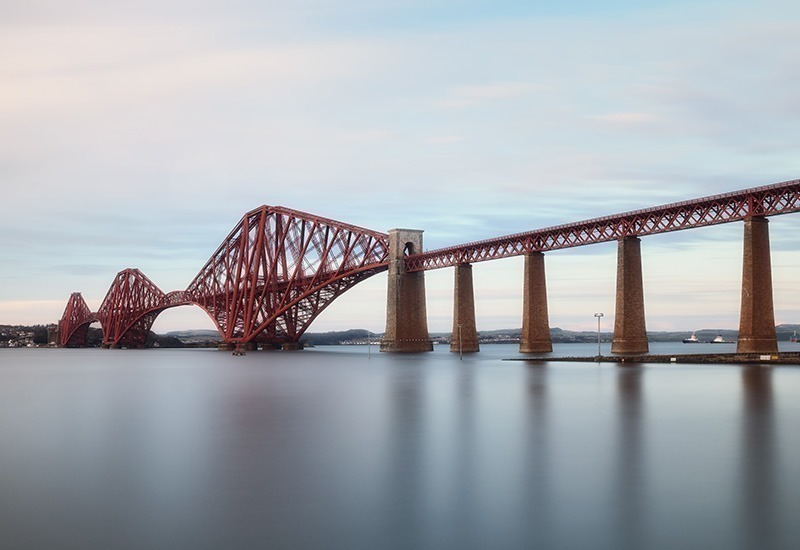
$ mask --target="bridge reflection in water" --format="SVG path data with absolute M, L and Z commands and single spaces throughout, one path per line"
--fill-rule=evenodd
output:
M 775 422 L 773 382 L 773 369 L 754 367 L 742 368 L 742 396 L 744 403 L 741 418 L 742 427 L 741 446 L 738 468 L 741 473 L 740 507 L 741 521 L 745 528 L 745 541 L 749 548 L 778 548 L 792 542 L 787 539 L 781 541 L 780 524 L 782 515 L 785 520 L 794 514 L 781 505 L 779 469 L 778 463 L 781 459 L 776 438 L 779 434 Z

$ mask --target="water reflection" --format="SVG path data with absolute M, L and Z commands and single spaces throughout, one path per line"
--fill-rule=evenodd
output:
M 219 438 L 214 448 L 217 461 L 213 469 L 220 478 L 209 480 L 214 487 L 214 498 L 218 500 L 223 523 L 238 526 L 232 533 L 231 543 L 237 545 L 257 539 L 259 530 L 277 525 L 288 526 L 297 521 L 296 498 L 284 499 L 281 506 L 274 506 L 275 496 L 283 494 L 301 494 L 301 487 L 293 486 L 290 478 L 278 474 L 287 469 L 287 454 L 291 453 L 292 442 L 284 439 L 287 430 L 285 424 L 291 421 L 291 402 L 279 395 L 270 395 L 266 400 L 263 392 L 249 377 L 240 376 L 233 380 L 229 391 L 222 394 L 225 399 L 219 403 L 221 415 L 213 431 Z
M 615 531 L 617 535 L 617 548 L 644 548 L 644 538 L 647 516 L 645 507 L 647 500 L 645 492 L 647 475 L 644 442 L 645 409 L 642 394 L 643 366 L 636 364 L 619 367 L 616 371 L 617 405 L 617 420 L 615 474 L 614 484 L 616 491 L 614 511 L 615 516 Z
M 740 469 L 741 491 L 741 500 L 740 507 L 745 538 L 744 548 L 777 548 L 778 536 L 776 498 L 776 473 L 779 467 L 776 460 L 776 453 L 772 381 L 773 371 L 771 367 L 752 366 L 743 368 L 741 373 L 743 398 Z
M 531 547 L 550 548 L 556 544 L 556 535 L 552 528 L 552 489 L 550 481 L 552 464 L 550 458 L 550 415 L 548 407 L 549 368 L 545 366 L 534 364 L 528 369 L 527 384 L 527 406 L 523 438 L 525 442 L 525 481 L 522 495 L 525 499 L 521 508 L 525 511 L 526 538 L 531 542 Z
M 0 366 L 0 478 L 9 497 L 0 502 L 0 526 L 6 546 L 22 548 L 79 547 L 152 548 L 433 548 L 440 549 L 516 548 L 669 549 L 674 548 L 787 549 L 796 547 L 800 529 L 794 515 L 799 506 L 800 409 L 792 401 L 800 391 L 800 370 L 789 368 L 504 363 L 475 357 L 461 362 L 447 353 L 405 358 L 376 356 L 362 362 L 353 354 L 249 355 L 232 361 L 228 354 L 181 353 L 66 355 L 55 349 L 44 359 L 77 357 L 77 363 L 53 368 Z
M 424 532 L 421 528 L 425 522 L 424 481 L 421 476 L 424 470 L 423 437 L 426 427 L 425 421 L 426 405 L 424 397 L 425 379 L 418 364 L 413 363 L 392 369 L 390 380 L 390 401 L 391 407 L 389 420 L 391 428 L 387 458 L 389 462 L 386 500 L 387 508 L 381 517 L 388 522 L 387 539 L 390 548 L 422 548 Z
M 465 365 L 459 372 L 456 378 L 457 385 L 455 415 L 455 443 L 452 448 L 453 477 L 449 505 L 453 513 L 450 540 L 438 540 L 439 546 L 468 548 L 475 535 L 474 530 L 475 522 L 480 514 L 476 502 L 480 497 L 475 478 L 477 469 L 476 458 L 477 448 L 475 418 L 475 378 L 473 365 Z

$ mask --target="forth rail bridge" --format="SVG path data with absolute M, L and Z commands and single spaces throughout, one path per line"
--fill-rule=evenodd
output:
M 515 256 L 524 256 L 523 312 L 520 352 L 552 352 L 546 292 L 544 252 L 611 241 L 618 241 L 615 317 L 612 354 L 648 353 L 639 237 L 740 221 L 744 227 L 742 292 L 737 353 L 777 353 L 774 317 L 768 217 L 800 211 L 800 180 L 784 182 L 423 252 L 421 230 L 393 229 L 386 234 L 286 208 L 263 206 L 245 214 L 184 291 L 164 292 L 138 269 L 125 269 L 116 275 L 98 311 L 92 312 L 79 292 L 71 294 L 58 327 L 58 342 L 63 347 L 85 347 L 89 324 L 100 322 L 104 347 L 142 348 L 157 316 L 168 308 L 196 304 L 212 318 L 226 346 L 239 349 L 302 347 L 300 339 L 314 320 L 333 300 L 363 280 L 388 269 L 386 332 L 379 349 L 386 352 L 421 352 L 433 350 L 427 327 L 424 271 L 454 266 L 455 283 L 453 351 L 478 351 L 471 264 Z

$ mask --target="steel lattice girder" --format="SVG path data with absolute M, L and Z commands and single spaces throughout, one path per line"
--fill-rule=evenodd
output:
M 269 341 L 297 341 L 316 316 L 337 297 L 358 282 L 388 268 L 388 235 L 282 207 L 263 206 L 246 214 L 224 241 L 188 287 L 186 297 L 206 310 L 214 321 L 227 342 Z
M 641 236 L 739 221 L 755 216 L 770 216 L 800 211 L 800 179 L 787 182 L 655 207 L 517 234 L 417 254 L 406 258 L 406 271 L 416 271 L 450 267 L 455 265 L 510 257 L 536 251 L 541 252 L 617 240 L 627 236 Z
M 144 347 L 147 336 L 157 315 L 166 308 L 187 304 L 182 290 L 165 294 L 147 277 L 139 269 L 125 269 L 117 274 L 97 314 L 103 329 L 103 345 L 110 347 L 126 346 L 131 347 Z
M 88 328 L 91 323 L 97 321 L 97 316 L 93 314 L 79 291 L 71 294 L 62 317 L 59 322 L 59 345 L 62 347 L 82 347 L 86 345 L 86 337 L 88 332 Z

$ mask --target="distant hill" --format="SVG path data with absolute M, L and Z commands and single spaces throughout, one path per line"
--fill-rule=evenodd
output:
M 349 329 L 342 331 L 331 331 L 319 333 L 309 332 L 305 333 L 302 339 L 307 345 L 335 345 L 351 343 L 365 343 L 368 337 L 374 341 L 378 340 L 384 335 L 362 329 Z M 711 340 L 717 336 L 721 336 L 726 340 L 735 341 L 739 331 L 730 329 L 701 329 L 694 331 L 651 331 L 646 334 L 650 342 L 679 342 L 693 334 L 700 340 Z M 213 346 L 222 340 L 216 330 L 186 330 L 168 332 L 166 336 L 176 338 L 188 345 L 195 345 L 203 342 Z M 554 326 L 551 330 L 551 337 L 554 343 L 585 343 L 597 342 L 597 331 L 573 331 Z M 517 341 L 521 334 L 521 328 L 479 331 L 479 339 L 484 343 Z M 776 326 L 776 333 L 779 341 L 787 341 L 795 331 L 800 331 L 800 325 L 785 324 Z M 451 334 L 447 332 L 431 332 L 430 338 L 437 341 L 449 341 Z M 611 340 L 614 335 L 611 331 L 601 332 L 601 339 L 606 342 Z
M 173 330 L 161 336 L 152 332 L 148 335 L 147 347 L 215 347 L 223 340 L 216 330 Z M 350 329 L 342 331 L 332 331 L 319 333 L 307 332 L 301 340 L 308 345 L 316 346 L 350 344 L 365 344 L 368 339 L 374 342 L 381 339 L 383 334 L 368 331 L 364 329 Z M 46 344 L 46 331 L 44 325 L 28 326 L 14 326 L 0 325 L 0 347 L 18 347 L 29 344 L 42 345 Z M 693 331 L 652 331 L 647 333 L 649 342 L 680 342 L 694 333 L 700 341 L 708 341 L 720 336 L 729 341 L 736 341 L 739 331 L 730 329 L 700 329 Z M 573 331 L 555 327 L 550 329 L 553 343 L 589 343 L 597 341 L 597 331 Z M 519 341 L 521 328 L 478 331 L 480 343 L 498 343 Z M 788 341 L 796 332 L 800 332 L 800 324 L 783 324 L 776 326 L 776 334 L 778 341 Z M 102 331 L 95 327 L 89 327 L 86 344 L 90 347 L 99 347 L 102 342 Z M 438 343 L 448 343 L 451 337 L 449 332 L 430 333 L 431 339 Z M 601 332 L 601 339 L 606 342 L 610 341 L 614 335 L 611 331 Z
M 186 346 L 199 347 L 212 347 L 217 345 L 222 339 L 218 331 L 214 330 L 203 330 L 193 330 L 171 331 L 165 334 L 166 337 L 173 338 L 181 342 Z

